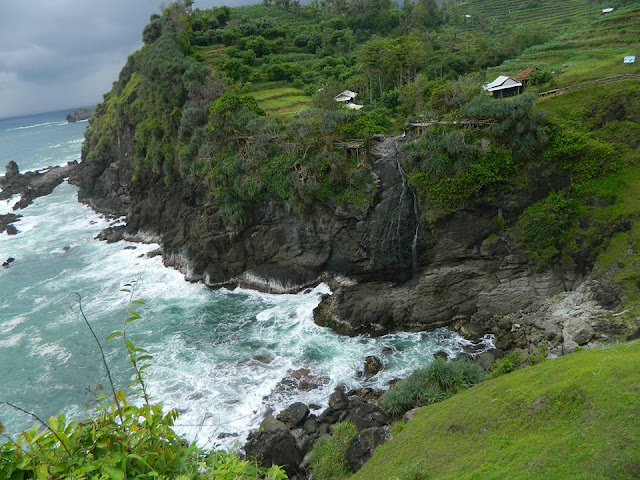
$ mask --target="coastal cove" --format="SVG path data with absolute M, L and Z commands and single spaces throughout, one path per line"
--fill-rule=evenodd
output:
M 433 353 L 443 350 L 453 357 L 470 343 L 447 329 L 421 333 L 396 333 L 377 338 L 345 337 L 314 324 L 312 312 L 328 289 L 324 284 L 297 294 L 277 295 L 245 290 L 210 290 L 201 283 L 188 283 L 180 272 L 163 266 L 161 256 L 149 258 L 146 254 L 157 249 L 158 245 L 127 242 L 109 243 L 93 239 L 104 228 L 122 222 L 101 216 L 77 201 L 77 188 L 64 182 L 50 195 L 36 199 L 33 205 L 16 212 L 24 216 L 15 224 L 20 233 L 0 236 L 0 258 L 15 257 L 10 267 L 0 269 L 1 313 L 0 365 L 4 400 L 14 402 L 44 417 L 63 411 L 74 416 L 83 416 L 85 402 L 91 401 L 84 390 L 105 382 L 97 351 L 88 331 L 78 315 L 73 292 L 82 294 L 84 311 L 101 339 L 121 326 L 127 299 L 120 289 L 126 282 L 137 281 L 135 297 L 148 303 L 141 311 L 143 322 L 136 324 L 132 335 L 137 344 L 149 349 L 156 357 L 148 378 L 153 398 L 181 411 L 179 432 L 206 445 L 234 445 L 261 422 L 266 408 L 280 409 L 296 400 L 324 406 L 335 386 L 384 388 L 390 380 L 407 376 L 417 364 L 429 361 Z M 85 123 L 67 124 L 59 112 L 45 116 L 0 121 L 0 135 L 11 157 L 26 171 L 78 160 Z M 322 380 L 318 388 L 302 391 L 281 386 L 281 381 L 303 367 Z M 131 374 L 117 343 L 104 342 L 118 383 L 124 388 Z M 385 369 L 368 382 L 356 376 L 368 354 L 383 358 Z M 32 425 L 32 419 L 4 410 L 1 418 L 7 430 L 14 432 Z M 18 200 L 14 198 L 3 203 L 3 214 Z M 222 433 L 233 434 L 225 439 L 216 438 Z

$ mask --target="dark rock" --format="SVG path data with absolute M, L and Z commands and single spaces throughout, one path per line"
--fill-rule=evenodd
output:
M 124 250 L 133 250 L 137 249 L 137 247 L 135 246 L 128 245 L 130 246 L 126 246 L 125 245 Z
M 364 364 L 364 370 L 365 378 L 370 378 L 374 376 L 383 369 L 383 365 L 381 361 L 378 357 L 374 356 L 366 356 Z
M 297 449 L 303 457 L 310 452 L 313 445 L 313 438 L 302 429 L 298 428 L 291 431 L 291 434 L 295 440 Z
M 20 175 L 19 167 L 15 161 L 11 161 L 6 165 L 5 169 L 6 173 L 5 176 L 6 180 L 14 179 L 12 178 Z
M 75 123 L 75 122 L 89 119 L 93 113 L 93 109 L 78 108 L 71 114 L 66 115 L 67 122 L 71 123 Z
M 239 436 L 239 434 L 235 433 L 221 432 L 217 437 L 217 439 L 234 438 Z
M 69 251 L 71 247 L 69 246 L 64 246 L 66 247 L 62 247 L 64 248 L 62 249 L 65 253 Z
M 390 347 L 383 347 L 382 352 L 383 355 L 389 355 L 393 353 L 394 349 Z
M 481 367 L 486 371 L 489 371 L 491 367 L 495 361 L 495 357 L 494 353 L 487 351 L 489 352 L 484 352 L 479 355 L 475 358 L 475 363 Z
M 121 241 L 125 238 L 124 237 L 126 226 L 112 226 L 114 227 L 109 227 L 101 231 L 94 239 L 105 241 L 109 244 Z
M 630 341 L 640 339 L 640 328 L 638 328 L 635 332 L 627 336 L 627 341 Z
M 273 431 L 261 431 L 250 433 L 244 448 L 246 455 L 250 458 L 255 458 L 262 466 L 267 467 L 274 465 L 281 465 L 290 477 L 296 474 L 299 470 L 299 466 L 304 457 L 298 449 L 296 440 L 292 434 L 286 430 L 277 430 Z
M 23 215 L 14 214 L 11 213 L 7 214 L 0 214 L 0 233 L 2 233 L 10 227 L 13 222 L 17 222 L 22 216 Z
M 438 351 L 433 354 L 433 358 L 435 359 L 439 359 L 448 360 L 449 358 L 448 354 L 446 352 L 442 351 Z
M 14 162 L 10 162 L 7 166 L 7 175 L 0 177 L 0 200 L 5 200 L 14 195 L 20 195 L 21 199 L 13 206 L 13 210 L 24 208 L 31 204 L 36 198 L 50 194 L 57 186 L 77 168 L 78 162 L 70 162 L 64 166 L 49 167 L 44 171 L 27 172 L 20 174 L 17 166 Z
M 318 430 L 318 422 L 316 417 L 314 416 L 310 416 L 304 423 L 303 428 L 307 434 L 311 435 L 316 433 Z
M 341 413 L 330 406 L 322 412 L 318 418 L 318 421 L 323 424 L 330 424 L 337 423 L 340 414 Z
M 269 411 L 265 416 L 263 420 L 260 425 L 260 430 L 267 432 L 277 431 L 278 430 L 285 431 L 289 431 L 289 426 L 283 422 L 273 417 L 273 414 Z
M 5 229 L 7 234 L 10 235 L 15 235 L 20 232 L 19 231 L 14 225 L 10 224 L 11 225 L 7 225 Z
M 9 267 L 11 263 L 12 263 L 16 260 L 15 259 L 14 257 L 9 257 L 2 263 L 2 267 Z
M 159 255 L 162 255 L 162 248 L 158 248 L 151 251 L 146 254 L 148 258 L 153 258 Z
M 346 458 L 349 465 L 354 472 L 359 470 L 372 456 L 377 447 L 391 438 L 391 432 L 389 426 L 364 429 L 353 439 L 346 453 Z
M 312 403 L 310 404 L 309 405 L 309 409 L 313 411 L 316 411 L 321 409 L 322 408 L 321 405 L 316 404 Z
M 277 415 L 276 419 L 284 423 L 291 428 L 294 428 L 300 425 L 305 421 L 309 414 L 309 408 L 303 402 L 297 402 L 292 404 Z
M 336 388 L 330 396 L 328 400 L 328 404 L 332 409 L 337 410 L 343 410 L 349 408 L 349 401 L 346 395 L 342 389 Z

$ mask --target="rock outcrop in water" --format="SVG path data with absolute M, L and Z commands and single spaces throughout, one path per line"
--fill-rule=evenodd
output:
M 43 196 L 48 195 L 72 173 L 78 165 L 77 161 L 71 162 L 64 166 L 58 166 L 50 167 L 36 171 L 31 171 L 20 174 L 18 166 L 13 160 L 6 165 L 6 173 L 4 177 L 0 177 L 0 200 L 5 200 L 15 195 L 20 195 L 21 199 L 13 206 L 13 211 L 24 208 L 31 204 L 36 198 Z
M 84 108 L 77 108 L 72 114 L 68 114 L 66 117 L 67 122 L 71 123 L 75 123 L 75 122 L 89 119 L 93 115 L 93 110 Z

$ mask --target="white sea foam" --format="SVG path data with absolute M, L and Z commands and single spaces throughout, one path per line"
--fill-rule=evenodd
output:
M 37 124 L 22 126 L 8 129 L 5 131 L 11 131 L 27 129 L 50 126 L 55 124 L 55 122 L 44 122 L 46 123 L 41 123 Z
M 15 195 L 5 200 L 0 200 L 0 214 L 14 213 L 13 208 L 13 207 L 16 203 L 20 201 L 21 197 L 20 195 Z
M 23 316 L 19 316 L 10 320 L 0 323 L 0 332 L 5 333 L 5 334 L 9 333 L 17 326 L 23 323 L 27 320 L 27 318 Z
M 17 346 L 25 335 L 24 331 L 16 334 L 10 335 L 0 340 L 0 348 L 6 348 L 13 347 Z

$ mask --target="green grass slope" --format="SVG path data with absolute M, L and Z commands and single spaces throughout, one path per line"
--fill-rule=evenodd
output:
M 509 33 L 513 28 L 532 29 L 530 28 L 542 29 L 552 32 L 583 24 L 599 16 L 602 8 L 611 6 L 602 1 L 595 1 L 591 8 L 586 0 L 531 0 L 527 1 L 499 0 L 490 1 L 486 0 L 467 0 L 457 4 L 461 13 L 472 17 L 466 19 L 466 30 L 483 29 L 490 29 L 497 35 Z
M 378 449 L 372 459 L 352 478 L 366 480 L 385 479 L 541 479 L 640 479 L 640 346 L 640 342 L 632 342 L 590 351 L 582 351 L 486 381 L 441 403 L 420 409 L 406 427 L 389 442 Z
M 627 55 L 640 55 L 638 48 L 640 41 L 640 3 L 621 9 L 607 16 L 601 17 L 584 27 L 561 36 L 550 42 L 532 47 L 516 58 L 507 61 L 498 67 L 490 69 L 490 73 L 495 75 L 500 74 L 515 75 L 529 66 L 534 66 L 554 73 L 552 80 L 548 83 L 532 89 L 532 91 L 542 91 L 571 85 L 591 80 L 629 73 L 640 73 L 640 60 L 635 65 L 623 64 L 623 57 Z

